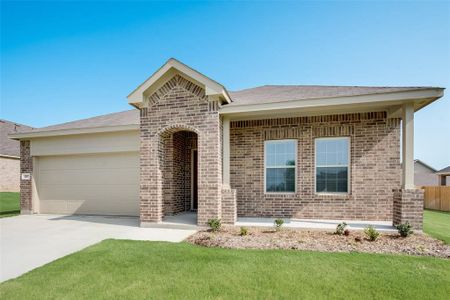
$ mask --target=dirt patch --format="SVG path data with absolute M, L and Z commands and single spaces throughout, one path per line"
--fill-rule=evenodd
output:
M 397 233 L 382 233 L 378 240 L 372 242 L 366 239 L 365 234 L 360 231 L 351 231 L 349 236 L 332 234 L 332 232 L 313 230 L 303 230 L 283 228 L 279 231 L 265 228 L 248 228 L 248 235 L 244 236 L 240 236 L 240 231 L 238 227 L 224 227 L 218 232 L 200 231 L 188 238 L 187 241 L 193 244 L 209 247 L 234 248 L 241 249 L 279 249 L 310 250 L 326 252 L 358 252 L 431 256 L 445 258 L 450 258 L 450 246 L 421 233 L 417 233 L 405 238 L 400 237 Z

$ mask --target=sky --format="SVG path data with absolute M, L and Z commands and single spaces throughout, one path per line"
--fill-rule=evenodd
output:
M 0 118 L 38 127 L 130 109 L 125 97 L 169 58 L 174 57 L 219 82 L 232 91 L 267 84 L 365 85 L 374 86 L 429 86 L 450 87 L 450 1 L 352 2 L 348 1 L 318 2 L 256 2 L 181 2 L 59 1 L 42 2 L 34 1 L 1 1 L 0 90 Z M 415 114 L 415 157 L 438 169 L 450 165 L 450 98 L 448 94 Z

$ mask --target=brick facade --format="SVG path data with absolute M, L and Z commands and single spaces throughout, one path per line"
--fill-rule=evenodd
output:
M 23 180 L 21 177 L 20 182 L 20 206 L 22 214 L 28 214 L 32 213 L 32 180 Z M 21 158 L 20 165 L 21 173 L 26 173 L 33 174 L 33 163 L 32 158 L 30 154 L 30 141 L 20 141 L 20 152 Z
M 140 120 L 140 159 L 141 163 L 140 178 L 140 218 L 143 225 L 148 222 L 161 222 L 165 212 L 174 213 L 180 211 L 181 207 L 174 205 L 181 196 L 181 192 L 169 187 L 182 177 L 170 171 L 173 167 L 167 166 L 166 156 L 178 157 L 177 151 L 172 143 L 181 144 L 176 132 L 187 131 L 197 134 L 198 164 L 198 224 L 203 225 L 211 218 L 221 218 L 222 182 L 221 137 L 221 121 L 218 111 L 219 106 L 217 100 L 208 98 L 203 89 L 179 75 L 176 75 L 161 87 L 149 96 L 146 105 L 141 109 Z M 172 208 L 166 209 L 162 208 L 168 203 L 173 203 Z M 166 191 L 168 186 L 171 191 Z
M 423 224 L 423 211 L 424 191 L 420 189 L 393 189 L 393 224 L 395 225 L 408 222 L 412 225 L 412 227 L 418 230 L 422 230 Z
M 231 187 L 237 191 L 237 216 L 270 217 L 318 218 L 327 219 L 382 220 L 392 220 L 393 209 L 392 190 L 401 186 L 400 147 L 400 119 L 387 119 L 385 112 L 368 113 L 275 119 L 269 120 L 237 121 L 231 123 Z M 351 164 L 350 169 L 350 193 L 342 195 L 320 195 L 315 193 L 314 139 L 321 137 L 336 137 L 339 136 L 350 137 Z M 264 194 L 264 141 L 273 139 L 298 139 L 297 172 L 297 192 L 293 194 Z
M 234 224 L 237 216 L 258 217 L 283 217 L 329 219 L 382 220 L 398 223 L 408 221 L 416 228 L 421 228 L 423 193 L 413 190 L 398 190 L 401 186 L 400 147 L 400 118 L 389 119 L 385 112 L 381 112 L 241 121 L 232 121 L 230 125 L 230 187 L 222 187 L 222 121 L 218 111 L 220 106 L 216 97 L 205 96 L 205 90 L 177 74 L 149 96 L 140 111 L 140 220 L 143 227 L 147 223 L 161 222 L 164 216 L 191 210 L 191 150 L 198 149 L 198 225 L 205 225 L 210 218 L 221 218 L 223 223 Z M 315 160 L 314 139 L 321 137 L 342 137 L 350 137 L 350 194 L 325 195 L 315 194 Z M 275 139 L 297 139 L 297 191 L 293 194 L 265 194 L 264 189 L 264 141 Z M 21 212 L 32 212 L 32 181 L 21 180 Z M 33 167 L 29 141 L 21 141 L 21 172 L 32 173 Z

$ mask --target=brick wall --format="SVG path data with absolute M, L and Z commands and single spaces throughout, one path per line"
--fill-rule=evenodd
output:
M 28 214 L 32 212 L 32 180 L 24 180 L 20 179 L 20 206 L 22 214 Z M 32 174 L 33 168 L 32 158 L 30 154 L 30 141 L 20 141 L 20 152 L 21 158 L 20 165 L 21 173 L 28 173 Z
M 422 230 L 423 222 L 424 191 L 420 189 L 393 189 L 393 221 L 394 225 L 409 222 L 412 226 L 414 228 L 418 230 Z
M 0 156 L 0 192 L 20 192 L 20 159 L 13 157 L 8 157 Z
M 174 194 L 174 190 L 167 191 L 167 182 L 173 180 L 173 174 L 169 174 L 165 165 L 168 139 L 173 141 L 173 134 L 179 131 L 188 131 L 196 133 L 198 138 L 198 223 L 204 226 L 209 218 L 221 218 L 221 191 L 222 185 L 220 125 L 221 121 L 217 110 L 218 108 L 217 101 L 206 96 L 203 89 L 179 75 L 176 75 L 151 95 L 149 95 L 146 105 L 141 109 L 140 118 L 140 161 L 141 165 L 140 178 L 140 218 L 142 223 L 151 222 L 161 222 L 164 213 L 163 206 L 166 192 Z
M 238 121 L 231 123 L 230 141 L 231 153 L 230 161 L 231 173 L 231 187 L 237 190 L 237 216 L 282 217 L 337 219 L 392 220 L 393 210 L 392 189 L 400 187 L 401 182 L 400 153 L 400 119 L 387 119 L 385 112 L 369 113 L 289 118 L 266 120 Z M 314 178 L 314 139 L 320 137 L 333 137 L 344 136 L 350 137 L 351 149 L 350 191 L 349 195 L 315 195 Z M 289 139 L 298 139 L 298 159 L 297 192 L 293 194 L 264 194 L 264 141 L 274 139 Z

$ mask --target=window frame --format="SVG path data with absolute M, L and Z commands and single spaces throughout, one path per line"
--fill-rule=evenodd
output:
M 265 140 L 264 143 L 263 159 L 264 163 L 264 194 L 270 195 L 277 194 L 275 195 L 285 194 L 292 195 L 297 193 L 297 183 L 298 175 L 297 173 L 298 167 L 297 168 L 298 163 L 298 140 L 296 139 L 275 139 L 271 140 Z M 294 142 L 295 148 L 295 166 L 276 166 L 268 167 L 266 163 L 267 144 L 274 143 L 280 143 L 282 142 Z M 292 192 L 289 191 L 279 192 L 276 191 L 272 192 L 267 191 L 267 169 L 269 168 L 294 168 L 294 191 Z
M 350 183 L 351 175 L 351 138 L 347 136 L 341 136 L 339 137 L 321 137 L 315 138 L 314 143 L 314 191 L 316 195 L 349 195 L 351 190 L 351 181 Z M 347 173 L 347 192 L 318 192 L 317 189 L 317 142 L 321 140 L 342 140 L 344 139 L 348 141 L 347 153 L 348 151 Z M 331 165 L 327 167 L 333 167 Z

